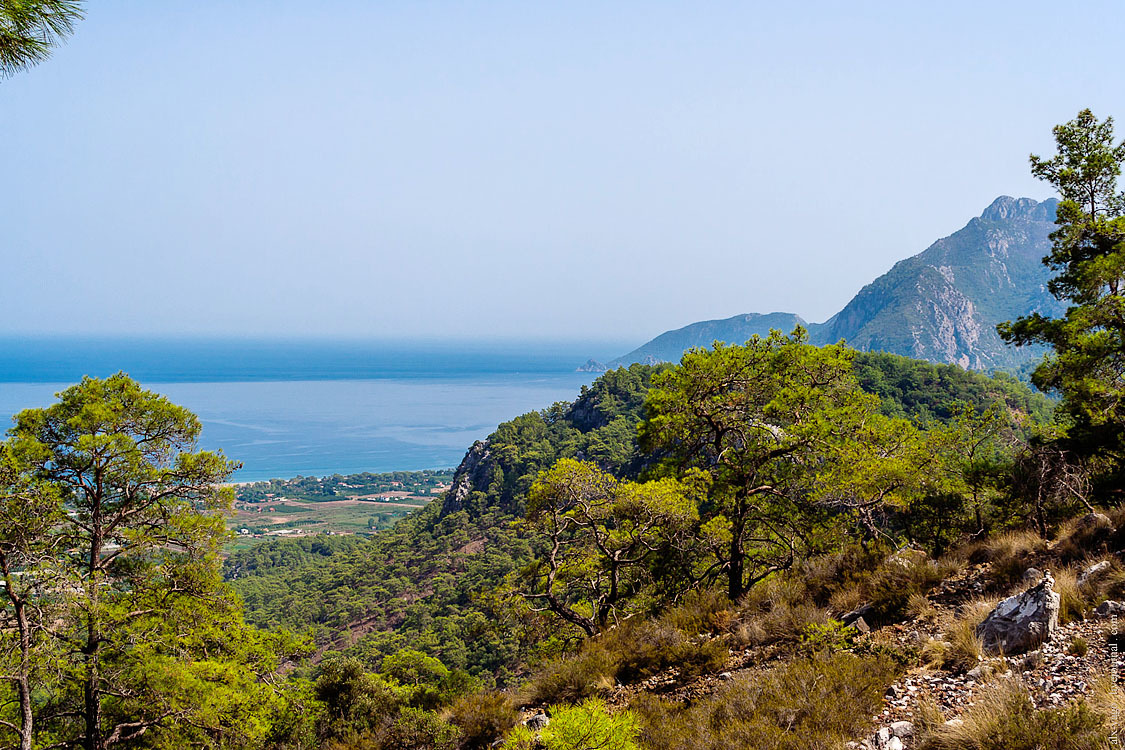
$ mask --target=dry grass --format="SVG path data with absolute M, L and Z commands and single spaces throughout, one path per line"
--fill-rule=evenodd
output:
M 974 546 L 969 553 L 969 559 L 977 562 L 990 561 L 989 575 L 994 589 L 1006 589 L 1021 581 L 1026 570 L 1034 565 L 1048 550 L 1048 542 L 1032 531 L 1008 531 L 983 541 Z
M 1114 517 L 1120 516 L 1120 508 L 1110 516 L 1110 525 L 1092 525 L 1084 522 L 1084 515 L 1072 518 L 1060 525 L 1056 535 L 1055 553 L 1064 561 L 1076 561 L 1081 560 L 1093 554 L 1106 553 L 1115 548 Z
M 651 750 L 728 750 L 732 748 L 753 748 L 757 750 L 807 750 L 811 748 L 842 748 L 845 742 L 868 730 L 871 715 L 880 709 L 885 689 L 900 673 L 888 659 L 840 653 L 795 660 L 762 674 L 740 676 L 695 704 L 677 704 L 648 695 L 639 697 L 630 707 L 640 718 L 642 746 Z
M 966 671 L 980 663 L 984 656 L 982 640 L 976 635 L 976 629 L 996 606 L 998 600 L 994 598 L 974 600 L 963 607 L 961 615 L 946 631 L 946 641 L 948 645 L 938 654 L 936 649 L 931 649 L 932 654 L 941 656 L 941 662 L 933 662 L 951 671 Z
M 743 648 L 779 642 L 797 642 L 810 625 L 824 625 L 831 619 L 829 611 L 811 601 L 801 581 L 789 576 L 779 576 L 763 582 L 752 589 L 743 600 L 731 621 L 730 632 L 734 647 Z
M 511 696 L 495 691 L 484 690 L 480 692 L 467 694 L 457 699 L 445 712 L 445 718 L 461 730 L 460 750 L 483 750 L 514 727 L 519 718 Z
M 1059 620 L 1061 624 L 1084 619 L 1089 610 L 1089 606 L 1077 581 L 1078 571 L 1072 566 L 1068 566 L 1059 570 L 1055 574 L 1055 583 L 1054 590 L 1060 595 Z
M 1013 530 L 1004 532 L 979 543 L 976 549 L 982 552 L 986 561 L 994 561 L 1004 558 L 1022 557 L 1043 552 L 1047 549 L 1047 542 L 1034 531 L 1026 530 Z
M 1125 691 L 1109 676 L 1103 676 L 1094 682 L 1089 698 L 1089 702 L 1092 708 L 1104 718 L 1108 731 L 1118 747 L 1125 743 Z
M 937 614 L 937 610 L 928 597 L 920 593 L 912 593 L 908 599 L 906 607 L 906 614 L 911 618 L 916 620 L 931 619 L 935 618 Z
M 864 593 L 860 587 L 856 586 L 849 586 L 833 592 L 829 599 L 828 604 L 829 609 L 835 612 L 848 612 L 857 608 L 864 603 Z
M 916 705 L 913 722 L 918 736 L 925 736 L 932 733 L 944 724 L 945 717 L 940 707 L 932 695 L 927 694 L 922 697 Z
M 1108 746 L 1108 736 L 1102 718 L 1083 703 L 1045 710 L 1036 710 L 1025 687 L 1016 679 L 999 680 L 978 697 L 974 704 L 960 718 L 962 723 L 941 725 L 930 729 L 919 745 L 922 750 L 1102 750 Z

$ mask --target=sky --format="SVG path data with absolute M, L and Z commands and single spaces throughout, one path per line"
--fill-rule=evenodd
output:
M 1051 189 L 1029 176 L 1027 156 L 1052 151 L 1051 127 L 1089 106 L 1100 117 L 1125 115 L 1119 71 L 1125 14 L 1119 0 L 1087 2 L 1074 14 L 1055 2 L 804 2 L 438 2 L 94 0 L 72 38 L 44 64 L 0 82 L 1 225 L 0 334 L 198 335 L 645 340 L 667 329 L 747 312 L 789 311 L 822 322 L 888 267 L 958 229 L 1001 194 L 1046 199 Z

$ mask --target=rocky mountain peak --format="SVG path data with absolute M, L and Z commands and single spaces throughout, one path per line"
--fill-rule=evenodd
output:
M 933 243 L 929 248 L 900 262 L 859 291 L 841 311 L 824 323 L 807 324 L 811 341 L 817 344 L 844 342 L 857 349 L 885 351 L 937 362 L 955 364 L 968 369 L 1014 369 L 1042 355 L 1042 348 L 1006 346 L 995 330 L 997 324 L 1035 311 L 1054 316 L 1062 308 L 1046 289 L 1051 273 L 1040 261 L 1049 251 L 1057 201 L 1001 196 L 958 231 Z M 678 361 L 685 350 L 694 346 L 708 346 L 715 340 L 741 344 L 754 334 L 764 335 L 773 327 L 787 332 L 805 321 L 793 313 L 774 313 L 767 315 L 741 315 L 722 320 L 704 321 L 662 334 L 628 354 L 607 364 L 610 368 L 639 361 Z
M 1054 213 L 1058 201 L 1054 198 L 1043 201 L 1038 201 L 1028 198 L 1014 198 L 1010 196 L 1000 196 L 991 203 L 982 213 L 979 218 L 983 221 L 990 222 L 1001 222 L 1013 220 L 1045 221 L 1050 222 L 1054 221 Z

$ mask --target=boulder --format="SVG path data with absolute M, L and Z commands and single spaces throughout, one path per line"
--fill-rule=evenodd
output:
M 1077 582 L 1080 586 L 1087 581 L 1105 572 L 1109 571 L 1112 567 L 1112 562 L 1105 560 L 1098 563 L 1091 565 L 1080 573 L 1077 578 Z
M 1098 605 L 1094 611 L 1095 615 L 1102 618 L 1117 617 L 1121 617 L 1125 616 L 1125 603 L 1111 600 L 1107 600 Z
M 1099 530 L 1112 530 L 1112 521 L 1105 515 L 1100 513 L 1092 512 L 1083 516 L 1075 523 L 1075 531 L 1088 532 Z
M 913 738 L 915 731 L 914 725 L 908 721 L 898 721 L 891 724 L 889 728 L 892 735 L 901 739 Z
M 1025 571 L 1022 577 L 1022 581 L 1024 585 L 1032 585 L 1038 582 L 1042 577 L 1042 572 L 1033 566 Z
M 1023 592 L 1004 599 L 997 606 L 976 629 L 977 636 L 981 638 L 984 649 L 988 654 L 1019 654 L 1035 648 L 1049 639 L 1058 624 L 1060 597 L 1053 589 L 1054 580 L 1048 571 L 1035 586 Z
M 905 547 L 890 555 L 886 561 L 887 566 L 894 565 L 906 569 L 910 569 L 925 562 L 929 559 L 927 554 L 922 550 Z
M 858 620 L 873 613 L 874 607 L 869 604 L 865 604 L 855 609 L 840 616 L 840 620 L 844 626 L 852 626 Z
M 536 732 L 545 728 L 550 722 L 549 717 L 544 713 L 539 713 L 530 717 L 523 722 L 526 727 Z

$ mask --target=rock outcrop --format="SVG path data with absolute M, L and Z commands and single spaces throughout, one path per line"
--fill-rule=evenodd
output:
M 446 492 L 441 513 L 443 517 L 464 508 L 466 501 L 473 491 L 487 489 L 492 472 L 491 456 L 488 441 L 476 441 L 466 454 L 456 471 L 450 489 Z
M 1023 592 L 1004 599 L 997 606 L 977 628 L 976 633 L 981 639 L 984 650 L 992 655 L 1002 654 L 1006 655 L 1019 654 L 1036 648 L 1048 640 L 1058 625 L 1060 595 L 1053 590 L 1054 580 L 1048 571 L 1035 586 Z

